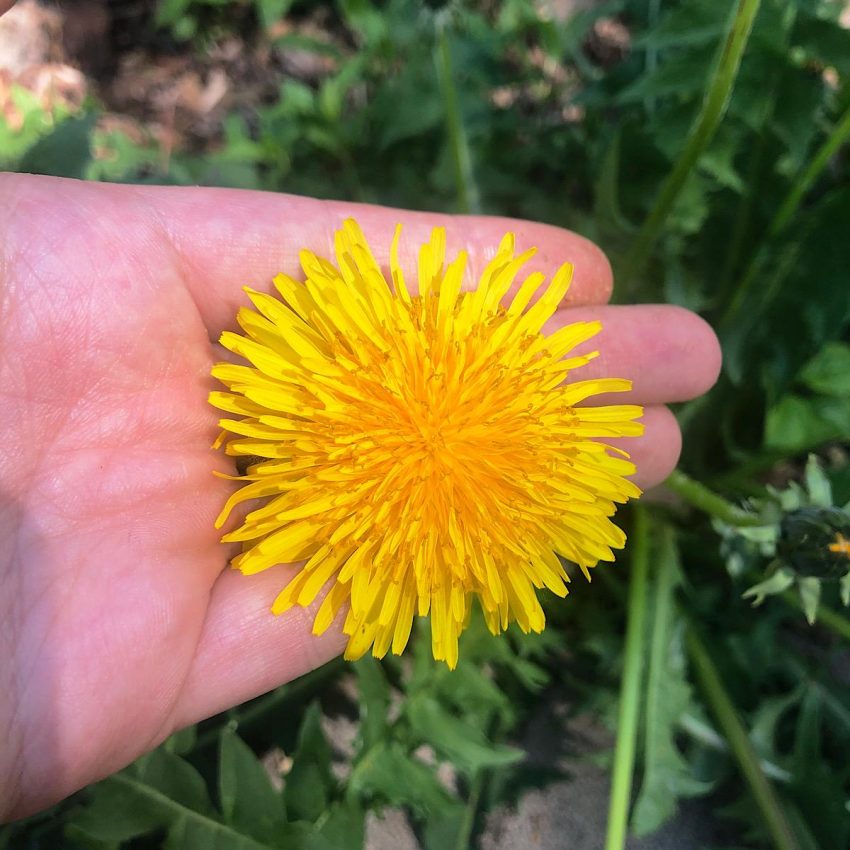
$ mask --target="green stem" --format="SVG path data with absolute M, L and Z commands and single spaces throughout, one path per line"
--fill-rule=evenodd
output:
M 784 230 L 796 213 L 806 193 L 837 151 L 850 137 L 850 106 L 834 126 L 831 132 L 802 173 L 794 182 L 789 192 L 773 217 L 767 231 L 766 243 L 778 237 Z M 720 322 L 721 331 L 733 323 L 744 304 L 756 280 L 760 280 L 759 273 L 765 261 L 768 252 L 763 246 L 762 250 L 755 252 L 738 285 Z M 770 302 L 779 288 L 776 282 L 772 287 L 768 287 L 760 296 L 758 308 L 750 316 L 751 323 L 764 306 Z
M 456 843 L 456 850 L 467 850 L 472 846 L 471 841 L 476 816 L 484 782 L 485 770 L 478 770 L 472 781 Z
M 813 157 L 808 166 L 794 183 L 791 190 L 774 216 L 768 234 L 770 238 L 782 232 L 796 212 L 805 194 L 838 150 L 850 137 L 850 106 L 834 126 L 832 131 Z
M 737 0 L 737 5 L 711 80 L 708 85 L 700 111 L 690 129 L 684 150 L 664 183 L 625 260 L 623 278 L 626 284 L 641 273 L 668 215 L 699 158 L 712 139 L 725 113 L 754 20 L 760 6 L 760 0 Z
M 829 629 L 838 636 L 850 641 L 850 620 L 833 610 L 819 603 L 817 611 L 817 624 L 821 625 Z M 781 595 L 787 602 L 798 609 L 802 610 L 802 604 L 797 594 L 789 590 L 783 592 Z
M 621 850 L 625 847 L 630 797 L 634 766 L 640 704 L 641 679 L 645 652 L 650 534 L 649 519 L 644 506 L 636 505 L 634 511 L 633 554 L 628 603 L 628 618 L 625 642 L 625 655 L 620 694 L 616 744 L 605 850 Z
M 742 509 L 734 505 L 722 497 L 710 490 L 704 485 L 688 476 L 682 471 L 677 469 L 664 482 L 665 486 L 694 507 L 728 524 L 743 527 L 763 526 L 765 522 L 758 516 Z
M 761 196 L 760 187 L 765 175 L 765 155 L 769 133 L 768 126 L 774 115 L 779 93 L 778 87 L 774 87 L 762 100 L 761 108 L 756 121 L 756 141 L 750 156 L 746 189 L 741 195 L 722 272 L 720 276 L 719 296 L 716 303 L 721 304 L 726 302 L 747 241 L 751 236 L 752 215 L 755 200 Z M 791 4 L 782 12 L 782 49 L 789 50 L 790 35 L 796 21 L 797 9 Z
M 689 626 L 686 636 L 687 649 L 694 669 L 710 706 L 748 785 L 771 836 L 776 850 L 801 850 L 783 812 L 782 805 L 762 768 L 744 727 L 736 712 L 713 661 L 693 628 Z
M 436 34 L 435 63 L 439 85 L 445 109 L 446 130 L 454 171 L 458 212 L 463 213 L 478 212 L 480 208 L 478 193 L 473 173 L 470 152 L 454 78 L 450 48 L 448 43 L 447 28 L 441 16 L 436 19 Z

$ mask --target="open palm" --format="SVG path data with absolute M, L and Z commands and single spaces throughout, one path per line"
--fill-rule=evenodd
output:
M 220 543 L 212 522 L 233 485 L 211 475 L 213 469 L 233 471 L 229 460 L 212 451 L 217 415 L 207 402 L 211 364 L 222 356 L 215 342 L 244 300 L 240 286 L 268 287 L 275 272 L 297 273 L 297 251 L 304 246 L 328 255 L 334 231 L 348 214 L 358 217 L 380 260 L 387 254 L 393 227 L 401 219 L 408 257 L 436 223 L 447 225 L 450 252 L 464 246 L 471 252 L 470 279 L 480 270 L 506 229 L 517 231 L 519 247 L 539 246 L 533 266 L 550 273 L 565 259 L 576 263 L 575 282 L 557 322 L 601 317 L 605 328 L 596 342 L 604 354 L 585 370 L 634 379 L 633 400 L 647 405 L 645 438 L 628 441 L 644 487 L 660 482 L 675 464 L 679 449 L 678 428 L 663 404 L 702 393 L 716 378 L 719 358 L 713 334 L 697 317 L 672 307 L 604 307 L 612 285 L 604 256 L 586 240 L 557 228 L 495 219 L 461 219 L 250 192 L 109 186 L 16 175 L 0 176 L 0 402 L 4 423 L 0 452 L 0 742 L 0 820 L 31 812 L 128 763 L 175 730 L 296 677 L 340 652 L 345 642 L 338 629 L 313 638 L 309 611 L 272 618 L 268 608 L 293 568 L 283 565 L 249 578 L 224 568 L 233 553 Z

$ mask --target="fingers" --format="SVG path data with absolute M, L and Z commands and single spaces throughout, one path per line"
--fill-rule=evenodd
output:
M 334 233 L 348 216 L 357 218 L 379 263 L 388 268 L 390 247 L 397 222 L 403 225 L 400 252 L 402 266 L 414 274 L 420 245 L 428 240 L 433 226 L 446 226 L 448 258 L 464 248 L 470 254 L 467 269 L 468 284 L 475 280 L 492 257 L 504 233 L 515 232 L 519 252 L 534 246 L 538 251 L 522 272 L 541 271 L 550 275 L 567 260 L 575 266 L 573 282 L 565 303 L 576 304 L 605 303 L 613 289 L 610 265 L 600 249 L 579 235 L 548 225 L 506 219 L 403 211 L 382 207 L 258 192 L 204 188 L 138 187 L 133 190 L 140 202 L 147 204 L 176 250 L 184 277 L 212 335 L 234 324 L 235 311 L 246 303 L 242 286 L 269 289 L 272 277 L 280 272 L 300 278 L 299 251 L 305 248 L 332 259 Z M 122 187 L 106 187 L 105 191 L 127 191 Z
M 315 668 L 341 653 L 347 640 L 336 623 L 321 636 L 312 636 L 312 621 L 321 599 L 307 609 L 296 607 L 279 617 L 270 613 L 271 602 L 299 569 L 295 565 L 282 565 L 248 577 L 232 569 L 225 570 L 214 584 L 204 627 L 193 666 L 172 716 L 174 730 L 193 723 L 266 692 Z
M 599 351 L 599 356 L 586 365 L 571 373 L 569 380 L 583 380 L 601 377 L 618 377 L 630 379 L 633 383 L 632 392 L 594 396 L 590 402 L 594 405 L 612 403 L 662 404 L 688 400 L 706 392 L 717 380 L 721 363 L 721 353 L 718 341 L 711 327 L 697 315 L 678 307 L 665 305 L 585 307 L 559 310 L 543 331 L 549 333 L 566 324 L 577 321 L 599 320 L 603 326 L 601 332 L 575 351 L 580 352 Z
M 629 453 L 631 459 L 637 470 L 632 479 L 644 490 L 658 485 L 666 479 L 676 466 L 681 450 L 681 433 L 675 418 L 669 409 L 661 405 L 654 405 L 646 408 L 641 421 L 644 426 L 644 434 L 640 437 L 636 437 L 603 440 L 606 444 L 618 447 Z
M 569 379 L 578 381 L 598 377 L 624 377 L 634 382 L 631 392 L 595 396 L 587 402 L 592 405 L 629 402 L 645 405 L 643 437 L 606 441 L 629 452 L 637 470 L 634 479 L 644 490 L 661 483 L 675 467 L 681 450 L 681 434 L 674 416 L 663 404 L 694 398 L 707 391 L 715 382 L 719 373 L 721 357 L 719 344 L 711 327 L 696 315 L 678 307 L 662 305 L 641 305 L 637 306 L 605 306 L 562 309 L 553 318 L 544 332 L 550 332 L 570 322 L 598 319 L 602 324 L 602 331 L 577 351 L 599 350 L 599 357 L 572 373 Z

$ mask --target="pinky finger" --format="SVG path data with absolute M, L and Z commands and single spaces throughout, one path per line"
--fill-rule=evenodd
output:
M 605 442 L 629 452 L 637 471 L 633 477 L 638 486 L 645 489 L 658 485 L 668 477 L 677 464 L 681 450 L 682 441 L 679 426 L 673 414 L 665 405 L 653 405 L 645 408 L 644 415 L 641 420 L 644 425 L 644 434 L 639 437 L 613 439 Z

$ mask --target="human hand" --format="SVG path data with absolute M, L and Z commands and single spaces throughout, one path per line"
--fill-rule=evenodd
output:
M 248 578 L 225 568 L 234 551 L 221 544 L 213 522 L 234 484 L 212 476 L 211 469 L 233 472 L 231 460 L 212 450 L 219 414 L 207 403 L 211 365 L 222 357 L 216 341 L 246 300 L 241 287 L 267 288 L 276 272 L 298 275 L 297 251 L 306 246 L 325 256 L 332 254 L 332 234 L 350 214 L 359 220 L 379 261 L 386 261 L 395 223 L 404 223 L 402 260 L 415 267 L 414 253 L 436 224 L 446 225 L 449 256 L 464 246 L 470 253 L 468 278 L 475 279 L 506 230 L 516 231 L 518 248 L 539 247 L 529 268 L 552 273 L 565 259 L 575 263 L 574 281 L 564 306 L 547 328 L 577 320 L 601 318 L 604 331 L 592 342 L 602 355 L 582 370 L 581 378 L 610 375 L 634 380 L 629 401 L 646 405 L 644 436 L 622 442 L 637 463 L 637 483 L 647 488 L 662 481 L 678 461 L 680 431 L 664 403 L 692 398 L 709 388 L 719 372 L 719 349 L 712 331 L 695 315 L 670 306 L 605 307 L 613 281 L 602 252 L 583 238 L 554 227 L 489 218 L 457 218 L 262 193 L 212 189 L 114 186 L 18 175 L 0 177 L 0 405 L 6 422 L 0 449 L 0 757 L 0 820 L 29 814 L 120 768 L 180 728 L 295 678 L 341 652 L 346 640 L 337 627 L 316 638 L 311 633 L 313 611 L 296 609 L 274 618 L 268 608 L 296 568 L 284 564 Z

